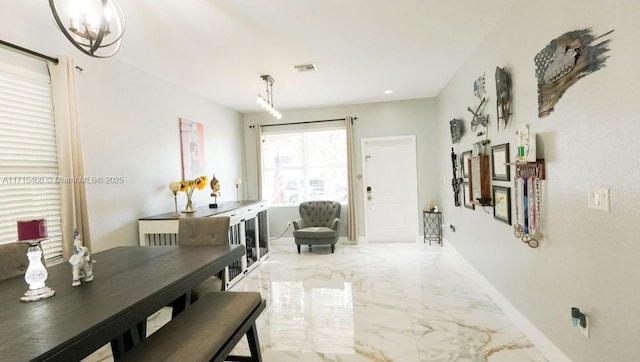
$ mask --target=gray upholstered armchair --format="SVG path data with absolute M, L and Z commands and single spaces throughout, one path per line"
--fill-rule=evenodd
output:
M 340 202 L 326 201 L 308 201 L 300 204 L 299 209 L 300 219 L 293 221 L 294 230 L 293 233 L 297 247 L 298 253 L 300 253 L 300 244 L 309 245 L 310 249 L 312 245 L 330 245 L 332 254 L 339 237 L 339 221 L 341 206 Z

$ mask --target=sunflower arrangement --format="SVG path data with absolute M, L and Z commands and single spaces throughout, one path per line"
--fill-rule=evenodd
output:
M 192 200 L 192 196 L 195 189 L 202 190 L 207 184 L 208 176 L 200 176 L 196 178 L 191 180 L 186 180 L 180 181 L 180 186 L 179 191 L 186 193 L 187 199 L 186 211 L 190 211 L 193 210 Z

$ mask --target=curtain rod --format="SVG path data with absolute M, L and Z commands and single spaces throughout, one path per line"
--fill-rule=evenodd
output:
M 259 126 L 265 128 L 263 127 L 281 126 L 299 124 L 306 124 L 317 123 L 326 122 L 339 121 L 343 121 L 347 119 L 343 118 L 338 118 L 340 119 L 335 119 L 317 120 L 309 121 L 293 122 L 289 123 L 269 124 L 261 125 Z M 256 126 L 254 125 L 250 125 L 249 128 L 253 128 Z M 351 119 L 356 120 L 357 118 L 358 117 L 354 117 Z
M 3 45 L 10 48 L 14 49 L 32 56 L 38 58 L 53 62 L 54 64 L 58 64 L 58 59 L 53 57 L 48 56 L 31 50 L 11 43 L 5 41 L 0 39 L 0 45 Z

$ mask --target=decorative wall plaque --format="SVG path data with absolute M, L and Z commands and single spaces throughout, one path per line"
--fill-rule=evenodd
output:
M 452 142 L 454 144 L 459 142 L 461 138 L 464 133 L 464 122 L 460 119 L 452 119 L 450 122 L 450 127 Z
M 502 120 L 504 124 L 503 130 L 507 126 L 511 113 L 511 79 L 509 74 L 504 68 L 496 67 L 495 76 L 497 99 L 496 97 L 497 119 L 497 129 L 499 130 L 500 121 Z
M 595 43 L 599 39 L 611 34 L 613 30 L 596 37 L 592 35 L 590 29 L 583 29 L 566 33 L 553 40 L 534 57 L 538 86 L 538 114 L 540 118 L 547 116 L 553 111 L 555 106 L 566 90 L 581 78 L 603 68 L 608 57 L 603 54 L 609 51 L 608 47 L 610 39 Z
M 480 104 L 476 107 L 475 111 L 470 107 L 468 107 L 468 111 L 474 116 L 471 122 L 471 129 L 475 132 L 478 125 L 480 125 L 486 128 L 488 124 L 488 115 L 482 114 L 483 107 L 486 103 L 485 78 L 484 74 L 474 81 L 474 95 L 480 100 Z

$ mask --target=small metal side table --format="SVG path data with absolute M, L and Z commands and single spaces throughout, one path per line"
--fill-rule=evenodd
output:
M 439 211 L 430 211 L 424 210 L 423 213 L 424 240 L 424 244 L 428 239 L 430 246 L 433 240 L 442 247 L 442 213 Z

